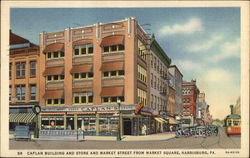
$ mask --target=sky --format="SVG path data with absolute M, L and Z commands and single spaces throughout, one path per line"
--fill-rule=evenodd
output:
M 230 113 L 229 104 L 235 104 L 237 99 L 240 95 L 240 8 L 234 7 L 218 7 L 216 8 L 11 8 L 10 13 L 10 27 L 13 32 L 29 40 L 33 43 L 38 44 L 39 34 L 44 31 L 49 32 L 60 31 L 66 28 L 90 25 L 100 22 L 105 23 L 124 19 L 130 17 L 135 17 L 149 34 L 154 34 L 158 42 L 166 53 L 171 59 L 173 64 L 177 65 L 183 75 L 183 80 L 188 81 L 192 79 L 196 79 L 197 85 L 200 91 L 206 93 L 206 101 L 210 106 L 210 111 L 214 119 L 216 118 L 223 119 Z

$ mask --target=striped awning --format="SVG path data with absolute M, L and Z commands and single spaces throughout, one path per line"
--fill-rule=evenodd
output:
M 36 115 L 37 114 L 31 113 L 20 113 L 16 114 L 10 114 L 9 117 L 9 122 L 15 122 L 24 123 L 28 123 L 32 122 L 34 118 Z
M 154 119 L 159 122 L 162 123 L 168 123 L 168 121 L 160 117 L 155 117 Z

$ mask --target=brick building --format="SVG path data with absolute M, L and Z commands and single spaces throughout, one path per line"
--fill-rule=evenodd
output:
M 35 115 L 32 111 L 32 107 L 39 102 L 39 47 L 28 40 L 22 37 L 15 34 L 10 31 L 10 40 L 9 45 L 10 43 L 9 60 L 9 90 L 10 112 L 10 128 L 14 127 L 17 124 L 31 123 Z
M 182 85 L 182 102 L 183 100 L 182 108 L 182 112 L 183 116 L 191 116 L 193 119 L 194 121 L 196 118 L 196 113 L 197 103 L 197 99 L 199 94 L 199 90 L 196 84 L 196 80 L 191 80 L 191 82 L 183 82 Z
M 124 20 L 108 23 L 99 23 L 89 26 L 74 28 L 68 28 L 62 31 L 48 33 L 44 32 L 40 34 L 40 95 L 40 104 L 42 108 L 42 112 L 39 117 L 39 128 L 46 129 L 54 128 L 59 129 L 80 129 L 84 130 L 86 134 L 95 135 L 110 135 L 117 133 L 118 125 L 118 120 L 117 113 L 121 113 L 121 134 L 136 135 L 141 134 L 141 127 L 147 125 L 147 134 L 155 130 L 153 125 L 155 121 L 151 116 L 158 115 L 158 110 L 163 109 L 164 102 L 157 102 L 157 104 L 150 105 L 150 99 L 151 89 L 149 83 L 150 65 L 148 64 L 150 60 L 148 55 L 150 52 L 150 38 L 147 34 L 134 18 L 129 18 Z M 140 114 L 135 113 L 135 108 L 139 108 Z M 161 64 L 158 59 L 158 71 Z M 119 99 L 121 101 L 121 105 L 116 104 Z M 139 102 L 142 106 L 138 107 Z

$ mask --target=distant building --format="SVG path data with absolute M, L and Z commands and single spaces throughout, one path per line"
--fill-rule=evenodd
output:
M 185 116 L 190 116 L 194 117 L 195 120 L 196 116 L 197 100 L 197 98 L 199 94 L 199 90 L 196 84 L 196 80 L 191 80 L 191 82 L 183 82 L 182 85 L 182 102 L 183 100 L 182 109 L 182 114 Z
M 240 97 L 239 97 L 236 102 L 235 106 L 234 107 L 234 111 L 233 109 L 234 113 L 234 114 L 241 115 L 241 101 Z
M 176 112 L 174 112 L 178 115 L 181 115 L 182 111 L 182 88 L 183 76 L 182 74 L 176 65 L 170 65 L 169 69 L 167 70 L 171 73 L 169 74 L 172 74 L 174 78 L 174 86 L 173 86 L 175 90 L 175 98 Z

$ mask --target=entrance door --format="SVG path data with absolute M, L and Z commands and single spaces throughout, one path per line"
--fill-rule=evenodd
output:
M 124 135 L 131 135 L 132 133 L 132 127 L 131 126 L 132 124 L 130 119 L 123 119 L 123 123 L 124 127 L 123 125 L 124 129 L 123 133 L 124 131 Z
M 74 130 L 74 118 L 73 117 L 69 117 L 68 119 L 67 117 L 67 124 L 66 129 L 70 130 Z

